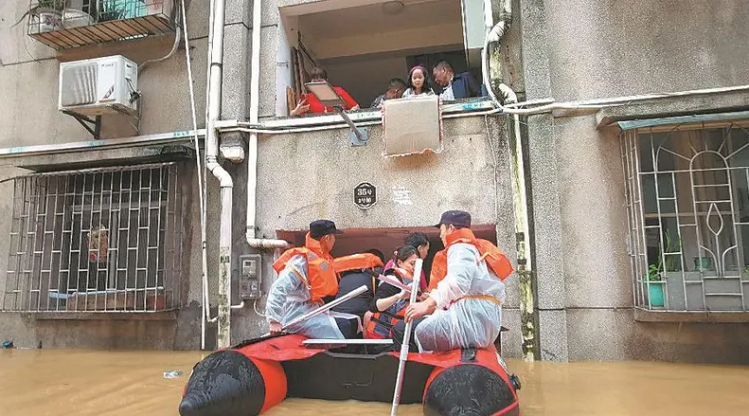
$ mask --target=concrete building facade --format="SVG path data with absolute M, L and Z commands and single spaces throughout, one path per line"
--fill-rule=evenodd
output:
M 525 0 L 512 2 L 512 24 L 502 40 L 501 59 L 504 80 L 523 100 L 568 103 L 521 117 L 533 268 L 535 350 L 538 359 L 559 361 L 640 359 L 697 362 L 749 363 L 748 277 L 743 275 L 741 182 L 731 182 L 737 190 L 730 206 L 715 204 L 732 236 L 714 235 L 727 254 L 712 259 L 712 270 L 692 268 L 692 260 L 715 248 L 699 236 L 709 231 L 699 221 L 718 221 L 695 214 L 697 235 L 691 242 L 687 222 L 674 224 L 665 210 L 652 211 L 648 178 L 642 151 L 653 135 L 684 131 L 718 133 L 740 153 L 749 97 L 749 70 L 743 63 L 749 6 L 730 0 L 661 1 Z M 443 107 L 442 152 L 394 158 L 382 157 L 387 132 L 377 110 L 354 113 L 360 122 L 370 122 L 367 146 L 351 146 L 348 129 L 334 116 L 288 118 L 287 92 L 294 89 L 298 57 L 303 53 L 328 70 L 332 83 L 344 86 L 364 108 L 396 76 L 405 78 L 409 67 L 447 59 L 464 70 L 481 68 L 469 57 L 464 65 L 467 24 L 459 1 L 401 1 L 402 7 L 378 0 L 263 0 L 260 28 L 252 27 L 253 1 L 226 0 L 221 120 L 246 120 L 250 115 L 251 34 L 260 31 L 259 122 L 267 128 L 287 131 L 258 134 L 256 236 L 298 242 L 310 220 L 330 218 L 349 233 L 337 241 L 336 256 L 372 248 L 392 251 L 409 231 L 424 230 L 437 239 L 431 226 L 447 208 L 468 210 L 482 235 L 495 240 L 512 260 L 516 257 L 511 163 L 512 117 L 487 113 L 488 100 Z M 171 250 L 136 239 L 173 265 L 170 306 L 147 312 L 61 310 L 46 300 L 52 287 L 41 283 L 63 266 L 22 266 L 23 261 L 47 256 L 45 248 L 19 250 L 16 237 L 0 239 L 0 267 L 0 288 L 3 294 L 0 335 L 22 346 L 192 349 L 201 346 L 202 264 L 199 196 L 185 42 L 166 61 L 149 63 L 139 71 L 138 87 L 143 97 L 138 133 L 122 115 L 104 115 L 97 141 L 73 118 L 57 110 L 60 62 L 121 54 L 139 64 L 168 54 L 175 40 L 176 25 L 161 35 L 54 50 L 28 34 L 27 0 L 16 0 L 0 5 L 0 140 L 2 172 L 0 233 L 11 237 L 23 219 L 17 215 L 19 184 L 51 176 L 49 172 L 94 169 L 92 175 L 119 175 L 105 169 L 173 163 L 177 166 L 164 204 L 166 218 L 179 218 L 162 235 L 171 237 Z M 232 246 L 233 304 L 240 304 L 240 256 L 261 253 L 262 292 L 266 293 L 275 276 L 270 266 L 277 252 L 253 249 L 245 242 L 248 168 L 246 158 L 220 161 L 234 179 Z M 190 1 L 186 11 L 198 129 L 204 129 L 209 21 L 208 2 Z M 218 183 L 210 173 L 206 175 L 208 290 L 212 317 L 218 302 L 218 228 L 220 212 Z M 521 324 L 518 279 L 512 277 L 503 314 L 502 350 L 507 357 L 521 357 Z M 264 296 L 232 311 L 231 335 L 234 342 L 265 333 Z M 656 264 L 667 302 L 659 307 L 641 273 L 657 260 L 679 255 L 679 276 Z M 134 280 L 111 290 L 141 290 L 148 310 L 149 288 L 160 294 L 164 280 L 141 280 L 139 257 L 133 257 Z M 354 187 L 365 182 L 377 187 L 377 203 L 367 210 L 353 204 Z M 79 236 L 64 253 L 91 254 L 90 230 L 74 229 Z M 246 155 L 246 133 L 221 133 L 221 146 L 241 146 Z M 728 282 L 739 289 L 720 289 L 718 306 L 709 303 L 710 285 Z M 693 167 L 662 170 L 704 179 L 703 170 Z M 665 250 L 664 234 L 681 233 L 679 248 Z M 703 304 L 690 303 L 687 286 L 699 284 Z M 206 324 L 207 346 L 215 345 L 216 323 Z M 76 209 L 52 211 L 75 222 Z M 711 89 L 677 96 L 643 95 Z M 127 262 L 106 270 L 131 273 Z M 112 242 L 108 252 L 119 254 L 126 247 Z M 670 196 L 656 192 L 656 206 Z M 121 225 L 120 236 L 134 230 Z M 299 131 L 321 126 L 327 130 Z

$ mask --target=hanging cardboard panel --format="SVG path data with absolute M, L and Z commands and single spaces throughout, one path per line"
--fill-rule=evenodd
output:
M 388 157 L 420 154 L 430 151 L 438 154 L 442 149 L 442 123 L 439 96 L 433 95 L 425 97 L 389 100 L 384 101 L 383 112 L 383 118 L 384 156 Z

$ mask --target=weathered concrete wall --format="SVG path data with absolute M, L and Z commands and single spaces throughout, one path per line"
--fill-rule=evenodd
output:
M 19 346 L 35 346 L 41 340 L 45 346 L 70 347 L 154 348 L 198 348 L 200 335 L 201 271 L 200 231 L 197 177 L 193 169 L 181 176 L 185 198 L 185 225 L 183 247 L 186 260 L 183 266 L 182 309 L 175 320 L 137 320 L 130 322 L 97 319 L 55 320 L 37 320 L 34 315 L 0 314 L 0 339 L 14 339 Z M 0 3 L 0 92 L 0 148 L 91 140 L 90 136 L 74 119 L 58 112 L 57 105 L 59 63 L 53 50 L 27 36 L 25 20 L 16 26 L 11 27 L 28 9 L 28 0 L 11 0 Z M 143 114 L 140 134 L 164 133 L 192 129 L 184 40 L 175 54 L 168 60 L 147 66 L 139 75 L 139 88 L 143 94 Z M 251 2 L 244 0 L 227 0 L 226 13 L 224 79 L 222 118 L 243 119 L 248 113 L 250 16 Z M 198 127 L 204 126 L 207 51 L 208 2 L 197 1 L 187 8 Z M 124 151 L 94 151 L 84 154 L 62 154 L 29 159 L 13 158 L 0 160 L 3 179 L 22 173 L 12 166 L 39 164 L 63 170 L 68 163 L 120 158 L 132 165 L 140 157 L 160 153 L 159 148 Z M 155 42 L 151 39 L 133 42 L 118 48 L 118 52 L 138 62 L 166 55 L 173 45 L 173 37 L 167 36 Z M 217 259 L 218 236 L 210 230 L 218 230 L 218 183 L 212 178 L 208 178 L 208 199 L 209 259 Z M 104 116 L 102 138 L 133 136 L 137 134 L 120 116 Z M 4 287 L 8 248 L 7 238 L 1 238 L 0 246 L 0 287 Z M 13 194 L 12 181 L 0 185 L 0 201 L 7 210 Z M 9 216 L 0 219 L 0 235 L 7 236 L 10 229 Z M 109 45 L 99 48 L 86 58 L 110 55 Z M 215 274 L 217 260 L 209 262 L 209 273 Z M 214 297 L 217 292 L 215 286 L 211 292 Z
M 550 76 L 554 99 L 566 100 L 620 96 L 745 84 L 749 83 L 749 70 L 741 58 L 749 52 L 749 43 L 744 41 L 749 13 L 746 3 L 729 0 L 669 0 L 659 1 L 637 0 L 633 1 L 599 0 L 545 0 L 546 18 L 542 23 L 546 28 L 551 71 Z
M 632 280 L 626 244 L 628 231 L 619 145 L 616 133 L 597 131 L 595 116 L 553 118 L 548 115 L 528 117 L 529 154 L 535 228 L 537 287 L 541 358 L 557 360 L 620 359 L 651 359 L 706 362 L 749 362 L 745 353 L 747 324 L 635 323 L 632 311 Z M 527 99 L 553 97 L 558 101 L 599 98 L 749 84 L 749 72 L 741 57 L 749 51 L 749 44 L 742 38 L 748 27 L 749 8 L 741 2 L 697 0 L 689 1 L 661 1 L 533 0 L 520 3 L 521 45 L 509 45 L 522 48 L 523 85 Z M 732 106 L 727 96 L 706 99 L 701 111 Z M 679 112 L 686 108 L 677 99 L 662 103 L 661 113 Z
M 371 127 L 368 146 L 352 147 L 348 141 L 348 129 L 293 135 L 262 136 L 259 143 L 257 226 L 259 236 L 274 238 L 277 230 L 306 230 L 310 221 L 319 218 L 333 219 L 339 228 L 427 227 L 434 224 L 445 209 L 463 209 L 471 212 L 474 224 L 498 224 L 498 244 L 514 260 L 514 237 L 509 157 L 503 125 L 496 118 L 470 117 L 445 121 L 444 151 L 440 153 L 387 159 L 382 156 L 383 145 L 381 127 Z M 267 330 L 264 320 L 258 320 L 251 308 L 233 314 L 232 338 L 240 339 L 261 334 Z M 353 188 L 362 181 L 377 186 L 378 200 L 376 206 L 362 211 L 352 203 Z M 505 310 L 505 320 L 514 333 L 518 333 L 517 300 L 517 279 L 509 279 L 508 284 L 508 299 Z M 505 338 L 505 352 L 510 356 L 520 356 L 520 342 L 509 333 Z M 401 204 L 394 200 L 393 186 L 409 190 L 412 205 Z M 274 277 L 270 267 L 271 257 L 266 255 L 264 267 L 266 293 Z M 235 218 L 244 218 L 244 207 L 235 201 Z M 235 255 L 250 250 L 244 243 L 236 242 Z M 235 226 L 235 241 L 241 241 L 240 226 Z M 235 199 L 245 196 L 235 187 Z M 258 303 L 262 308 L 264 299 Z

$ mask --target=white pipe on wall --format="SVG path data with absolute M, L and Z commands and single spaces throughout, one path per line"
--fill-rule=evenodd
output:
M 248 147 L 247 172 L 247 196 L 246 241 L 250 247 L 267 249 L 286 248 L 290 246 L 289 242 L 282 240 L 257 238 L 256 223 L 258 148 L 258 132 L 250 132 Z M 250 87 L 250 112 L 249 123 L 258 125 L 259 115 L 260 56 L 262 0 L 254 0 L 253 5 Z
M 232 202 L 233 182 L 231 176 L 220 164 L 217 157 L 219 148 L 218 131 L 215 125 L 221 114 L 222 76 L 224 36 L 225 0 L 213 0 L 214 8 L 211 47 L 211 60 L 208 72 L 208 87 L 211 91 L 208 95 L 206 126 L 206 167 L 220 182 L 221 211 L 219 237 L 219 272 L 218 285 L 219 293 L 218 316 L 218 330 L 217 343 L 219 348 L 227 348 L 230 344 L 230 312 L 231 290 L 231 252 L 232 238 L 231 234 L 232 216 Z
M 201 244 L 202 251 L 201 278 L 203 288 L 202 293 L 201 334 L 201 348 L 203 351 L 206 347 L 206 326 L 207 322 L 211 321 L 208 291 L 207 262 L 207 250 L 205 196 L 204 188 L 203 165 L 201 159 L 199 139 L 197 133 L 194 136 L 194 143 L 196 155 L 196 163 L 197 169 L 200 212 Z M 190 96 L 190 106 L 193 126 L 193 130 L 197 130 L 197 122 L 196 107 L 192 71 L 189 35 L 186 13 L 185 0 L 181 0 L 179 9 L 181 13 L 181 22 L 185 36 L 185 56 L 188 75 L 188 85 Z

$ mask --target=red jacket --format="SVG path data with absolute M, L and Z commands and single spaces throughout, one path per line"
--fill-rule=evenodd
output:
M 308 93 L 310 94 L 303 94 L 302 97 L 310 107 L 309 108 L 309 113 L 321 114 L 326 113 L 334 113 L 334 109 L 331 107 L 324 107 L 314 94 Z M 343 100 L 345 104 L 344 110 L 349 110 L 359 104 L 341 87 L 335 86 L 333 88 L 336 92 Z

